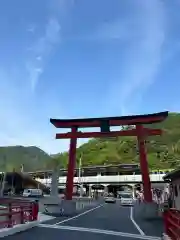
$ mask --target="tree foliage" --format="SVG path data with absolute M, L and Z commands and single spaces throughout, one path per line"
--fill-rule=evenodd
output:
M 113 164 L 128 163 L 139 163 L 139 155 L 137 143 L 136 138 L 132 137 L 119 137 L 113 138 L 92 139 L 78 148 L 77 151 L 77 162 L 82 154 L 82 163 L 84 166 L 97 165 Z M 151 169 L 155 169 L 174 168 L 180 165 L 180 113 L 170 113 L 168 118 L 164 122 L 151 125 L 147 127 L 156 128 L 160 128 L 164 131 L 162 136 L 153 136 L 149 137 L 146 141 L 147 147 L 147 154 L 149 166 Z M 63 165 L 65 168 L 67 165 L 68 157 L 68 153 L 64 152 L 63 154 L 55 156 Z M 125 126 L 123 129 L 126 130 L 135 126 Z
M 52 158 L 46 153 L 42 150 L 36 147 L 30 146 L 31 147 L 15 146 L 9 146 L 7 147 L 0 147 L 0 171 L 10 171 L 8 172 L 15 171 L 20 171 L 22 163 L 24 167 L 24 171 L 30 171 L 41 170 L 49 167 L 46 166 L 50 166 L 51 161 L 52 163 Z

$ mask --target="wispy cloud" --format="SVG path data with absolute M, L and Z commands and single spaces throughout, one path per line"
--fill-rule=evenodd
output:
M 49 153 L 60 151 L 67 149 L 68 145 L 68 141 L 63 141 L 59 142 L 55 140 L 56 129 L 50 125 L 49 120 L 50 116 L 58 116 L 59 112 L 63 118 L 63 108 L 59 109 L 57 105 L 49 99 L 49 100 L 44 102 L 44 104 L 41 109 L 38 110 L 38 112 L 33 110 L 34 106 L 32 102 L 28 97 L 26 93 L 26 89 L 21 86 L 21 89 L 16 85 L 17 81 L 17 76 L 9 71 L 5 69 L 0 69 L 0 109 L 1 107 L 0 116 L 0 146 L 20 145 L 25 146 L 37 146 L 41 148 Z
M 131 32 L 127 30 L 127 26 L 129 23 L 129 19 L 116 19 L 116 20 L 108 22 L 104 22 L 98 25 L 96 29 L 92 32 L 86 32 L 86 34 L 80 35 L 74 37 L 75 40 L 90 41 L 98 42 L 99 41 L 104 41 L 102 42 L 113 40 L 121 41 L 126 40 L 132 36 L 132 32 Z
M 161 65 L 161 58 L 162 50 L 166 35 L 166 31 L 165 12 L 164 7 L 162 1 L 158 0 L 154 0 L 150 1 L 146 0 L 140 0 L 136 1 L 136 5 L 134 9 L 135 14 L 131 16 L 131 18 L 126 21 L 122 22 L 122 25 L 118 20 L 120 34 L 123 28 L 123 38 L 129 43 L 126 52 L 126 58 L 120 67 L 122 71 L 120 75 L 116 80 L 115 78 L 115 83 L 110 90 L 110 96 L 108 100 L 111 106 L 115 111 L 120 110 L 122 114 L 128 114 L 135 109 L 142 99 L 144 91 L 155 81 L 159 69 Z M 114 34 L 114 30 L 113 31 L 113 35 L 120 37 L 122 35 Z M 112 28 L 117 30 L 117 24 L 115 28 L 113 24 Z
M 30 49 L 31 55 L 30 59 L 26 62 L 26 68 L 28 72 L 32 90 L 34 90 L 37 84 L 40 77 L 44 70 L 45 63 L 50 54 L 53 49 L 54 46 L 59 42 L 60 38 L 60 28 L 61 30 L 60 24 L 56 18 L 50 18 L 45 28 L 45 32 L 44 35 L 37 39 L 37 40 Z
M 32 39 L 37 39 L 28 46 L 28 50 L 25 61 L 26 71 L 24 71 L 20 63 L 17 61 L 13 67 L 15 67 L 18 74 L 13 74 L 12 69 L 9 69 L 9 66 L 0 68 L 0 105 L 1 109 L 0 116 L 0 145 L 22 145 L 26 146 L 33 145 L 38 146 L 49 153 L 60 151 L 65 150 L 68 145 L 67 141 L 62 141 L 60 145 L 55 139 L 56 129 L 50 126 L 49 118 L 53 116 L 63 116 L 63 109 L 58 105 L 58 107 L 53 97 L 47 101 L 43 101 L 43 105 L 37 110 L 30 91 L 35 89 L 41 75 L 45 69 L 48 60 L 52 52 L 61 39 L 61 29 L 58 17 L 50 17 L 44 27 L 44 32 L 42 35 L 39 31 L 43 32 L 43 25 L 41 29 L 37 22 L 37 27 L 33 24 L 28 26 L 26 30 L 28 33 L 30 38 L 32 33 Z M 23 82 L 23 78 L 25 80 L 28 72 L 28 80 L 31 86 L 30 90 L 26 84 L 18 84 Z M 49 9 L 50 15 L 54 16 Z
M 64 22 L 69 15 L 70 10 L 74 7 L 75 1 L 76 0 L 53 0 L 49 2 L 49 11 L 53 17 L 50 17 L 46 25 L 45 24 L 45 29 L 44 34 L 41 35 L 43 36 L 38 37 L 36 41 L 34 43 L 33 42 L 31 47 L 28 47 L 30 54 L 31 52 L 31 56 L 26 62 L 26 68 L 29 74 L 29 78 L 31 85 L 31 89 L 34 91 L 35 88 L 41 75 L 44 71 L 46 63 L 49 57 L 53 50 L 61 40 L 61 22 L 65 23 Z M 38 27 L 34 24 L 31 24 L 28 28 L 29 32 L 33 33 L 37 32 L 37 28 L 40 32 L 42 29 Z
M 33 24 L 31 24 L 27 29 L 28 32 L 33 33 L 35 32 L 36 26 Z
M 62 19 L 68 15 L 69 15 L 70 10 L 73 8 L 76 3 L 76 0 L 52 0 L 54 1 L 50 1 L 50 5 L 49 5 L 52 10 L 56 15 L 57 16 L 61 18 Z
M 68 17 L 68 6 L 72 6 L 71 0 L 54 0 L 50 3 L 55 2 L 60 5 L 53 5 L 55 10 L 49 11 L 50 18 L 44 26 L 40 27 L 40 22 L 37 22 L 37 27 L 28 26 L 25 33 L 33 42 L 28 46 L 29 50 L 26 56 L 26 71 L 24 72 L 18 57 L 14 55 L 13 62 L 18 61 L 15 65 L 21 73 L 21 79 L 13 74 L 9 66 L 5 69 L 3 65 L 3 72 L 0 68 L 0 105 L 1 109 L 0 116 L 0 145 L 9 145 L 13 144 L 22 145 L 34 145 L 39 146 L 48 152 L 54 152 L 66 150 L 70 142 L 62 140 L 58 141 L 54 139 L 56 130 L 49 122 L 49 117 L 58 117 L 67 118 L 66 111 L 66 104 L 62 99 L 57 97 L 53 88 L 48 93 L 38 94 L 32 98 L 32 93 L 27 86 L 20 86 L 28 71 L 28 79 L 31 85 L 31 90 L 35 89 L 44 71 L 46 70 L 47 62 L 54 50 L 61 41 L 62 36 L 61 25 L 64 30 L 63 19 L 64 23 Z M 141 0 L 129 1 L 128 7 L 133 9 L 127 16 L 119 16 L 119 19 L 104 23 L 101 27 L 97 27 L 94 34 L 89 34 L 89 40 L 97 41 L 98 40 L 111 42 L 114 50 L 113 39 L 121 44 L 115 44 L 123 53 L 126 58 L 122 60 L 117 59 L 119 66 L 117 77 L 110 79 L 112 87 L 110 88 L 106 104 L 104 100 L 105 109 L 107 109 L 107 115 L 111 114 L 112 109 L 119 113 L 126 114 L 133 110 L 142 100 L 143 95 L 146 90 L 156 79 L 157 74 L 161 65 L 161 55 L 163 46 L 166 39 L 166 13 L 162 1 L 154 0 Z M 99 114 L 100 109 L 93 106 L 93 112 Z M 72 61 L 65 70 L 68 71 L 71 67 Z M 84 110 L 83 107 L 78 105 L 77 107 L 82 110 L 82 115 Z M 93 46 L 98 47 L 99 43 L 94 42 Z M 82 144 L 85 140 L 83 139 L 77 143 Z M 82 86 L 78 86 L 80 92 L 82 92 Z M 66 3 L 65 12 L 63 14 L 63 8 Z M 77 64 L 78 66 L 78 58 L 82 55 L 77 55 Z M 71 98 L 79 98 L 77 94 Z M 98 103 L 99 98 L 94 94 Z M 58 17 L 58 14 L 65 16 L 65 17 Z M 76 43 L 70 46 L 76 47 Z M 88 67 L 91 61 L 87 61 Z M 97 68 L 103 66 L 97 64 Z M 90 112 L 92 107 L 88 105 Z M 77 10 L 83 11 L 82 7 Z M 92 28 L 86 30 L 90 32 Z M 46 94 L 48 94 L 48 98 L 46 100 Z M 108 73 L 111 74 L 111 68 Z M 70 97 L 69 101 L 73 101 Z M 82 29 L 84 25 L 83 20 Z

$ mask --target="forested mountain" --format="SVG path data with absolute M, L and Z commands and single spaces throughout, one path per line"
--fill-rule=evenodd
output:
M 81 155 L 82 159 L 82 165 L 86 166 L 93 165 L 118 164 L 123 163 L 139 163 L 139 158 L 136 138 L 132 137 L 119 137 L 117 138 L 111 138 L 93 139 L 82 145 L 77 150 L 77 165 Z M 154 136 L 147 139 L 148 162 L 151 169 L 174 168 L 180 166 L 180 113 L 170 113 L 168 119 L 161 123 L 155 124 L 148 127 L 160 128 L 164 130 L 164 134 L 161 136 Z M 11 146 L 9 147 L 0 147 L 0 169 L 2 172 L 5 168 L 7 171 L 20 170 L 20 167 L 23 163 L 24 171 L 31 171 L 54 168 L 53 165 L 66 167 L 67 165 L 68 153 L 66 152 L 56 155 L 50 156 L 40 149 L 36 147 Z
M 50 161 L 51 161 L 51 157 L 49 155 L 39 148 L 32 146 L 28 147 L 18 146 L 9 146 L 7 147 L 0 147 L 0 171 L 5 171 L 3 170 L 10 171 L 14 171 L 12 170 L 20 171 L 21 165 L 23 165 L 24 171 L 31 171 L 40 170 L 46 168 Z

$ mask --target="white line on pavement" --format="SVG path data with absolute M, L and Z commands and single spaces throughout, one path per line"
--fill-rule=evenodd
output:
M 38 220 L 39 222 L 43 222 L 54 219 L 56 218 L 48 215 L 42 214 L 44 213 L 39 212 L 38 215 Z
M 63 224 L 61 223 L 67 222 L 71 220 L 75 219 L 86 214 L 95 210 L 103 206 L 105 204 L 100 204 L 102 205 L 99 205 L 86 211 L 79 214 L 75 216 L 61 221 L 57 223 L 53 224 L 54 225 Z
M 141 235 L 144 236 L 145 234 L 138 224 L 136 223 L 133 217 L 133 207 L 131 207 L 130 210 L 130 218 L 132 222 Z
M 76 227 L 68 226 L 56 225 L 42 224 L 37 225 L 40 227 L 49 228 L 64 230 L 74 231 L 85 232 L 101 234 L 117 236 L 126 237 L 137 239 L 152 240 L 160 240 L 162 239 L 158 237 L 148 236 L 143 236 L 138 234 L 134 234 L 121 232 L 112 231 L 108 230 L 98 229 L 90 228 Z

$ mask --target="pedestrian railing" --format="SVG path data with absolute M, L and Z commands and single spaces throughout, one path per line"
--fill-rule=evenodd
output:
M 176 240 L 180 240 L 180 211 L 175 209 L 166 209 L 168 210 L 164 210 L 164 215 L 165 231 L 166 239 Z
M 21 199 L 9 198 L 0 198 L 0 228 L 11 228 L 15 225 L 22 224 L 24 224 L 28 222 L 37 221 L 38 215 L 38 211 L 39 207 L 38 206 L 38 202 L 34 201 L 30 201 Z

